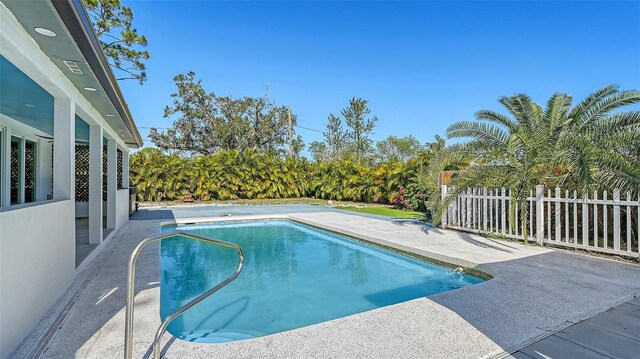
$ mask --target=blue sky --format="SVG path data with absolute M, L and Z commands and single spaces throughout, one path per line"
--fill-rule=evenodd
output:
M 430 141 L 454 121 L 472 119 L 474 112 L 482 108 L 500 109 L 496 102 L 497 97 L 524 92 L 543 104 L 553 92 L 562 91 L 579 98 L 604 85 L 615 83 L 625 89 L 640 88 L 640 2 L 521 2 L 291 2 L 143 1 L 121 0 L 135 13 L 135 27 L 149 39 L 148 81 L 141 87 L 134 80 L 120 83 L 139 127 L 170 127 L 172 120 L 163 118 L 163 107 L 171 102 L 170 94 L 175 90 L 172 76 L 192 70 L 202 79 L 206 89 L 221 95 L 262 96 L 267 85 L 269 95 L 276 103 L 291 106 L 301 126 L 323 130 L 329 113 L 338 114 L 352 96 L 369 99 L 371 111 L 380 118 L 373 138 L 382 139 L 389 135 L 414 135 L 422 142 Z M 307 144 L 322 137 L 319 133 L 297 129 Z M 148 129 L 140 129 L 144 138 Z

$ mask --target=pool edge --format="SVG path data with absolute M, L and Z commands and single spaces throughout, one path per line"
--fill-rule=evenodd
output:
M 293 215 L 258 215 L 256 216 L 222 217 L 206 217 L 184 218 L 160 222 L 160 229 L 167 226 L 218 224 L 222 222 L 246 222 L 264 220 L 287 220 L 314 228 L 327 231 L 335 234 L 347 237 L 353 240 L 378 247 L 399 254 L 440 266 L 455 269 L 461 268 L 464 273 L 476 277 L 485 281 L 492 280 L 495 276 L 495 272 L 485 265 L 467 261 L 457 258 L 443 255 L 399 244 L 337 228 L 298 218 Z

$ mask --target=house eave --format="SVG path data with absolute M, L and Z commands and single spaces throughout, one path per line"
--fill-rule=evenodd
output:
M 97 36 L 94 31 L 86 11 L 81 0 L 51 0 L 51 2 L 85 59 L 88 65 L 91 69 L 121 118 L 125 126 L 132 135 L 134 142 L 127 142 L 127 145 L 137 148 L 143 146 L 143 141 L 133 119 L 129 109 L 109 63 L 102 50 Z

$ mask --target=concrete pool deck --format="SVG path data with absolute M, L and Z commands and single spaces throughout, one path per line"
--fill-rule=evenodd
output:
M 520 359 L 575 358 L 587 359 L 608 358 L 636 358 L 640 356 L 640 297 L 628 302 L 569 327 L 530 345 L 513 354 L 511 358 Z
M 134 246 L 147 236 L 157 234 L 163 221 L 193 222 L 208 217 L 212 220 L 228 220 L 244 218 L 289 218 L 305 223 L 359 237 L 366 240 L 467 268 L 473 268 L 495 276 L 486 282 L 290 331 L 248 340 L 221 344 L 202 344 L 185 342 L 165 333 L 162 354 L 169 358 L 419 358 L 473 358 L 505 356 L 571 325 L 640 296 L 640 266 L 545 248 L 489 239 L 459 232 L 433 229 L 426 225 L 408 221 L 392 221 L 311 206 L 260 206 L 268 209 L 237 206 L 225 208 L 203 208 L 192 211 L 188 208 L 148 210 L 138 214 L 109 240 L 93 262 L 78 276 L 69 290 L 16 352 L 17 357 L 40 356 L 44 358 L 122 358 L 127 261 Z M 134 357 L 149 357 L 152 339 L 159 324 L 159 261 L 157 244 L 153 244 L 139 257 L 134 332 Z M 233 213 L 231 217 L 219 218 L 219 213 Z

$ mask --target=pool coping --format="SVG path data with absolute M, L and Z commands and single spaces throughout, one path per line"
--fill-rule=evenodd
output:
M 231 218 L 227 217 L 204 217 L 179 219 L 168 221 L 164 221 L 160 223 L 160 229 L 170 226 L 211 225 L 220 224 L 226 222 L 245 222 L 286 220 L 346 237 L 352 240 L 367 244 L 425 262 L 448 268 L 460 270 L 464 273 L 486 281 L 493 279 L 495 276 L 495 272 L 483 265 L 462 260 L 458 258 L 444 256 L 434 253 L 407 246 L 402 246 L 397 243 L 390 242 L 337 228 L 308 221 L 288 215 L 266 215 L 262 216 L 251 216 L 235 217 Z
M 636 282 L 640 267 L 546 248 L 490 241 L 489 246 L 495 250 L 497 245 L 512 248 L 505 255 L 479 247 L 477 251 L 468 243 L 486 241 L 475 234 L 466 239 L 466 244 L 458 239 L 449 244 L 450 237 L 463 237 L 457 232 L 406 226 L 407 230 L 401 230 L 379 220 L 338 213 L 289 213 L 281 214 L 242 215 L 231 217 L 208 216 L 186 217 L 164 222 L 159 218 L 131 222 L 116 234 L 116 240 L 108 243 L 105 260 L 93 261 L 90 266 L 110 272 L 92 280 L 91 288 L 82 290 L 81 298 L 57 329 L 43 357 L 116 357 L 122 353 L 121 332 L 124 316 L 122 291 L 118 291 L 98 306 L 94 298 L 102 289 L 124 284 L 121 279 L 114 281 L 114 271 L 124 278 L 126 273 L 121 264 L 134 245 L 147 236 L 157 234 L 162 224 L 227 222 L 241 220 L 287 219 L 329 231 L 337 227 L 325 225 L 329 222 L 340 227 L 336 232 L 340 235 L 364 239 L 372 237 L 347 230 L 349 228 L 380 237 L 372 241 L 374 245 L 393 240 L 406 241 L 413 252 L 427 253 L 429 258 L 452 258 L 449 263 L 462 266 L 461 261 L 483 270 L 483 263 L 496 269 L 495 279 L 474 285 L 276 334 L 225 344 L 200 344 L 168 339 L 162 341 L 172 358 L 207 358 L 213 356 L 228 358 L 268 356 L 273 357 L 359 358 L 412 357 L 452 357 L 469 358 L 486 357 L 501 358 L 529 344 L 632 298 L 640 296 L 640 283 Z M 136 302 L 146 302 L 136 319 L 136 331 L 140 338 L 133 350 L 142 356 L 159 323 L 157 303 L 159 293 L 155 286 L 140 290 Z M 565 269 L 577 277 L 579 283 L 593 283 L 594 287 L 581 287 L 559 280 L 557 269 Z M 149 266 L 142 272 L 155 279 L 157 271 L 156 255 L 151 252 L 142 258 Z M 521 281 L 520 272 L 540 269 Z M 560 298 L 550 300 L 544 294 L 560 294 Z M 65 296 L 75 295 L 75 289 L 71 288 Z M 24 340 L 23 349 L 34 341 Z M 97 327 L 92 327 L 92 321 L 98 321 Z
M 173 225 L 178 226 L 217 224 L 224 222 L 244 222 L 278 220 L 287 220 L 340 235 L 387 250 L 398 253 L 430 263 L 450 268 L 462 268 L 465 273 L 479 278 L 486 282 L 499 275 L 488 265 L 425 250 L 411 246 L 405 246 L 397 243 L 351 231 L 341 228 L 306 220 L 298 217 L 294 214 L 265 215 L 251 215 L 232 217 L 215 217 L 207 216 L 187 218 L 180 218 L 169 221 L 160 222 L 160 228 Z M 602 310 L 585 314 L 574 322 L 565 322 L 548 329 L 546 333 L 535 336 L 515 347 L 508 349 L 502 348 L 497 352 L 493 353 L 487 357 L 499 359 L 506 357 L 520 349 L 563 330 L 572 325 L 600 314 Z M 614 306 L 619 305 L 640 295 L 639 293 L 615 302 Z M 531 242 L 530 247 L 544 248 L 550 251 L 555 249 L 540 247 Z M 412 302 L 421 299 L 417 298 L 396 305 Z M 431 296 L 436 296 L 443 293 L 436 293 Z M 345 317 L 357 316 L 359 313 Z M 315 326 L 323 323 L 318 323 L 310 326 Z M 324 323 L 331 323 L 334 319 Z M 268 336 L 282 334 L 275 333 Z M 582 254 L 574 254 L 582 257 Z

